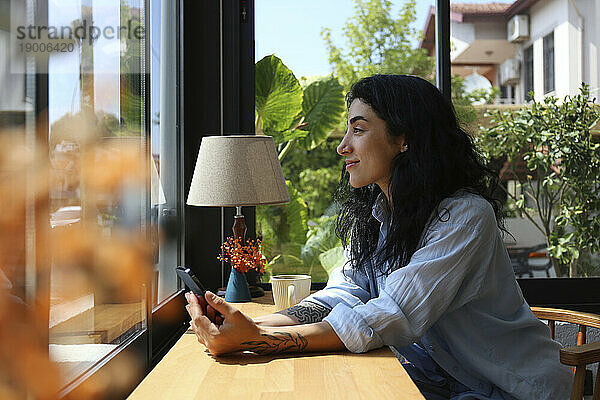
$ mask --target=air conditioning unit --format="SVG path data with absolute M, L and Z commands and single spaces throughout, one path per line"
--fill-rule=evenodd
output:
M 519 42 L 529 39 L 529 15 L 516 15 L 508 21 L 507 30 L 508 41 L 512 43 Z
M 520 64 L 518 60 L 513 58 L 509 58 L 504 61 L 500 66 L 499 80 L 501 85 L 515 85 L 519 83 L 520 77 Z

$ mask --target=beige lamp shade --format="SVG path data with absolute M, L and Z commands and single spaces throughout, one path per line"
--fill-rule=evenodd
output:
M 209 136 L 202 139 L 193 177 L 187 199 L 187 204 L 197 206 L 218 206 L 222 207 L 239 206 L 248 206 L 272 204 L 282 204 L 290 201 L 273 140 L 271 136 L 237 135 L 229 136 Z

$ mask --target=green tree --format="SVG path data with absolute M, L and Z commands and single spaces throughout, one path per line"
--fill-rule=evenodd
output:
M 434 61 L 427 53 L 425 49 L 413 48 L 412 43 L 420 38 L 420 33 L 412 25 L 416 19 L 415 0 L 409 0 L 404 3 L 396 18 L 392 15 L 392 2 L 388 0 L 355 0 L 354 15 L 347 21 L 343 30 L 343 34 L 346 40 L 346 45 L 344 49 L 335 45 L 329 28 L 324 28 L 321 33 L 326 45 L 329 55 L 329 61 L 333 69 L 333 75 L 338 78 L 346 90 L 358 79 L 378 73 L 411 74 L 426 77 L 432 77 L 434 70 Z
M 521 192 L 516 194 L 504 188 L 509 199 L 516 210 L 530 220 L 545 237 L 557 276 L 568 275 L 572 277 L 588 272 L 589 268 L 578 270 L 578 261 L 584 252 L 593 254 L 600 251 L 600 178 L 600 145 L 593 135 L 592 129 L 598 122 L 600 113 L 594 104 L 587 86 L 583 85 L 579 94 L 573 97 L 567 96 L 560 103 L 556 97 L 547 97 L 541 102 L 533 102 L 531 106 L 512 111 L 495 110 L 489 114 L 491 126 L 483 129 L 476 139 L 480 147 L 489 160 L 506 157 L 513 177 L 517 180 Z M 526 171 L 518 171 L 518 164 L 526 162 Z
M 392 2 L 388 0 L 355 0 L 355 13 L 346 23 L 343 32 L 346 42 L 343 48 L 335 45 L 329 28 L 324 28 L 321 34 L 325 41 L 334 75 L 344 87 L 345 91 L 349 90 L 352 84 L 363 77 L 375 74 L 410 74 L 420 76 L 435 84 L 435 59 L 429 56 L 426 49 L 414 48 L 413 44 L 421 39 L 422 33 L 413 27 L 416 17 L 415 0 L 407 0 L 402 6 L 396 18 L 392 14 Z M 491 103 L 498 95 L 499 89 L 494 87 L 491 91 L 479 90 L 467 93 L 464 88 L 464 81 L 459 75 L 452 75 L 452 98 L 459 121 L 466 124 L 473 122 L 477 116 L 472 104 L 483 100 L 486 103 Z M 344 131 L 346 122 L 341 119 L 337 129 Z

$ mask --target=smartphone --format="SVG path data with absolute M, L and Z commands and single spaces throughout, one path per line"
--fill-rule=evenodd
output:
M 184 283 L 196 296 L 200 296 L 204 298 L 206 290 L 200 281 L 190 269 L 179 266 L 176 269 L 176 274 L 181 278 Z M 214 310 L 217 317 L 223 318 L 222 314 L 215 310 Z
M 184 283 L 195 295 L 204 297 L 206 290 L 199 280 L 195 275 L 189 268 L 186 268 L 179 266 L 175 268 L 177 275 L 181 278 Z

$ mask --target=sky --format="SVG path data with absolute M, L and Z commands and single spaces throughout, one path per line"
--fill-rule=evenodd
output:
M 270 54 L 275 54 L 298 76 L 328 75 L 331 71 L 324 42 L 320 34 L 323 27 L 331 28 L 334 43 L 339 46 L 344 46 L 342 29 L 347 20 L 353 15 L 355 0 L 255 0 L 255 55 L 257 61 Z M 51 100 L 50 117 L 51 123 L 68 112 L 77 112 L 79 104 L 78 54 L 70 54 L 60 60 L 51 60 L 50 71 L 54 73 L 49 87 Z M 106 93 L 103 98 L 95 98 L 97 108 L 109 113 L 118 113 L 118 95 L 119 87 L 118 74 L 96 75 L 96 85 L 100 85 L 104 90 L 96 93 Z M 78 14 L 82 0 L 51 0 L 49 20 L 54 25 L 69 24 Z M 417 0 L 415 28 L 422 31 L 430 6 L 435 5 L 435 0 Z M 94 57 L 94 69 L 106 71 L 118 70 L 118 55 L 110 53 L 105 57 Z M 95 6 L 94 19 L 96 23 L 115 25 L 119 22 L 108 17 L 118 15 L 114 10 Z M 393 0 L 393 14 L 397 14 L 404 0 Z M 513 0 L 463 0 L 467 2 L 484 3 L 492 1 L 509 2 Z M 159 110 L 153 105 L 153 114 Z M 140 0 L 128 0 L 135 3 Z M 154 81 L 155 86 L 159 83 Z
M 334 43 L 339 46 L 345 45 L 342 30 L 346 21 L 353 15 L 355 0 L 255 0 L 255 57 L 257 61 L 267 55 L 274 54 L 278 56 L 288 68 L 292 70 L 296 77 L 318 75 L 328 75 L 331 71 L 324 42 L 320 34 L 323 27 L 331 28 Z M 416 0 L 416 20 L 414 25 L 419 31 L 423 29 L 430 6 L 435 5 L 435 0 Z M 465 0 L 460 2 L 478 3 L 501 2 L 512 4 L 513 0 Z M 400 0 L 392 0 L 393 6 L 393 14 L 396 15 L 404 1 Z

